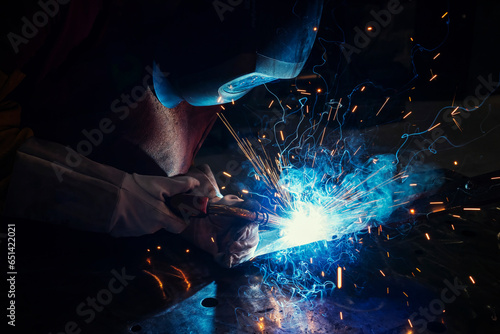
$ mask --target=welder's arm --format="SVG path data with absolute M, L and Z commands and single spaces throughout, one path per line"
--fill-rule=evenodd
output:
M 174 177 L 147 176 L 135 174 L 129 174 L 109 166 L 97 163 L 77 154 L 73 151 L 72 156 L 64 146 L 31 137 L 18 151 L 14 170 L 9 188 L 4 215 L 8 216 L 62 224 L 78 229 L 99 232 L 109 233 L 114 236 L 137 236 L 155 232 L 163 228 L 176 234 L 184 230 L 190 221 L 177 216 L 165 204 L 168 198 L 176 194 L 187 192 L 201 185 L 196 177 L 186 175 Z

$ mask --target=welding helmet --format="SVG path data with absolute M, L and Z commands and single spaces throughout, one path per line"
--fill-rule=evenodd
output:
M 153 79 L 155 94 L 164 106 L 172 108 L 184 100 L 194 106 L 205 106 L 221 104 L 237 100 L 256 86 L 280 79 L 288 79 L 296 77 L 302 69 L 312 49 L 319 23 L 323 4 L 321 0 L 282 0 L 278 1 L 260 0 L 195 0 L 182 2 L 176 16 L 159 35 L 154 55 Z

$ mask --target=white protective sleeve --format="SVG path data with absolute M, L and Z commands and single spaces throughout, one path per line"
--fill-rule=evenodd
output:
M 187 175 L 173 177 L 147 176 L 135 174 L 129 174 L 115 168 L 92 161 L 62 145 L 34 138 L 30 138 L 19 150 L 7 197 L 4 215 L 14 217 L 65 225 L 76 229 L 107 233 L 117 237 L 136 236 L 153 233 L 163 228 L 173 233 L 181 233 L 190 222 L 175 215 L 166 204 L 167 199 L 176 194 L 188 192 L 201 184 L 197 179 Z

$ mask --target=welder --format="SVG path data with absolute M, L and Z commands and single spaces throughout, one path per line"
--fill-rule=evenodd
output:
M 222 196 L 209 166 L 193 166 L 194 156 L 215 121 L 221 104 L 237 100 L 254 87 L 280 79 L 292 79 L 300 73 L 311 51 L 321 14 L 322 4 L 320 0 L 246 1 L 133 1 L 43 0 L 36 2 L 12 0 L 11 11 L 1 13 L 2 31 L 0 73 L 1 198 L 4 218 L 38 221 L 65 225 L 71 228 L 107 233 L 117 237 L 151 234 L 161 229 L 180 234 L 212 255 L 219 264 L 230 267 L 250 259 L 259 242 L 257 225 L 219 217 L 194 218 L 171 206 L 170 199 L 179 193 L 207 197 L 213 203 L 244 206 L 243 200 L 233 195 Z

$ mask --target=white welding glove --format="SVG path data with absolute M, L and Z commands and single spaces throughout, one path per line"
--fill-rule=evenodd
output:
M 189 224 L 189 220 L 183 219 L 172 212 L 166 204 L 167 199 L 174 195 L 187 192 L 200 187 L 207 189 L 211 187 L 203 184 L 207 180 L 197 173 L 193 176 L 185 175 L 173 177 L 149 176 L 134 174 L 129 174 L 112 167 L 94 162 L 61 145 L 31 137 L 18 151 L 17 158 L 9 188 L 4 214 L 8 216 L 65 225 L 72 228 L 96 232 L 108 233 L 115 237 L 134 236 L 153 233 L 163 228 L 173 233 L 180 233 Z

